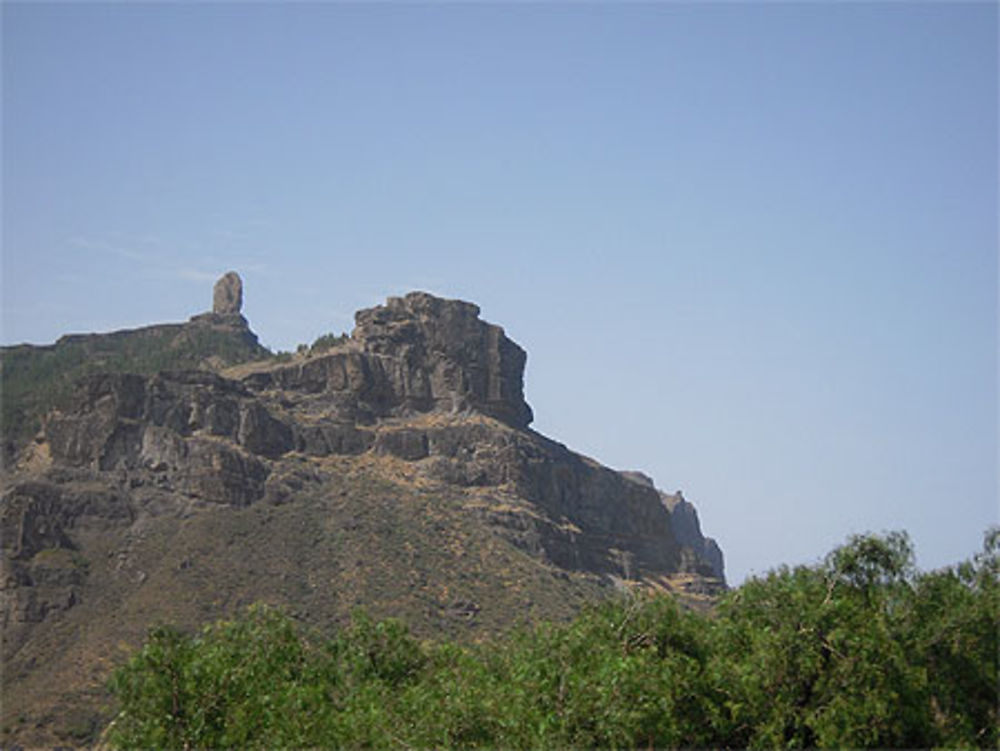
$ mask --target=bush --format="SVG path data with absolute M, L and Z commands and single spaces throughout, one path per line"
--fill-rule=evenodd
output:
M 345 343 L 349 337 L 345 334 L 335 335 L 331 332 L 320 336 L 313 342 L 310 348 L 310 352 L 317 354 Z

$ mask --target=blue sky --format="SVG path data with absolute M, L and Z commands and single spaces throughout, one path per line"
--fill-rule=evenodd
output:
M 186 318 L 210 307 L 212 280 L 232 268 L 245 277 L 245 313 L 265 344 L 278 350 L 351 328 L 353 311 L 415 288 L 474 301 L 529 352 L 525 386 L 540 431 L 615 468 L 645 470 L 666 490 L 683 489 L 725 552 L 731 581 L 782 563 L 811 562 L 855 532 L 907 529 L 923 567 L 946 565 L 977 551 L 986 525 L 997 522 L 997 6 L 992 3 L 900 3 L 764 4 L 3 4 L 3 343 L 47 343 L 68 332 L 101 331 Z

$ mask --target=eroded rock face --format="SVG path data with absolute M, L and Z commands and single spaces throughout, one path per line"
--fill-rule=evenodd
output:
M 385 363 L 383 373 L 392 394 L 408 407 L 420 411 L 434 410 L 454 413 L 477 411 L 519 428 L 527 427 L 534 417 L 523 396 L 523 374 L 527 353 L 506 336 L 502 328 L 479 320 L 478 306 L 463 301 L 439 299 L 426 293 L 416 292 L 401 298 L 390 298 L 385 305 L 360 311 L 355 314 L 356 327 L 352 336 L 376 362 Z
M 80 551 L 77 539 L 88 530 L 102 533 L 127 527 L 133 520 L 132 511 L 124 494 L 110 488 L 95 486 L 91 475 L 55 472 L 53 477 L 18 482 L 5 489 L 0 500 L 0 540 L 3 546 L 3 576 L 0 582 L 0 626 L 3 633 L 3 652 L 5 656 L 15 650 L 29 633 L 32 625 L 40 623 L 52 615 L 69 609 L 79 602 L 89 569 L 86 557 Z
M 703 563 L 708 569 L 707 573 L 724 581 L 724 564 L 722 552 L 715 540 L 702 534 L 696 508 L 684 498 L 680 490 L 673 494 L 660 493 L 662 500 L 670 512 L 673 531 L 679 543 L 688 548 L 695 554 L 698 563 Z
M 241 277 L 235 272 L 231 271 L 222 276 L 216 283 L 213 290 L 213 313 L 217 315 L 230 316 L 241 315 L 243 291 Z
M 357 313 L 353 340 L 320 356 L 250 374 L 241 382 L 197 370 L 151 376 L 97 375 L 81 382 L 73 410 L 51 415 L 45 428 L 51 456 L 57 464 L 133 473 L 132 483 L 145 483 L 207 501 L 241 507 L 265 497 L 273 463 L 292 451 L 314 457 L 371 454 L 418 464 L 421 477 L 458 488 L 505 488 L 558 522 L 540 522 L 538 514 L 515 518 L 509 510 L 492 521 L 514 541 L 531 538 L 530 547 L 560 567 L 603 572 L 628 580 L 648 571 L 684 570 L 724 578 L 722 555 L 715 542 L 702 536 L 696 510 L 682 496 L 660 493 L 649 476 L 636 472 L 617 473 L 585 461 L 559 444 L 525 430 L 533 415 L 522 394 L 525 353 L 496 326 L 481 321 L 477 305 L 415 293 Z M 501 421 L 503 428 L 484 419 L 467 420 L 476 413 Z M 440 414 L 443 424 L 426 423 L 428 413 Z
M 72 410 L 51 415 L 44 431 L 54 463 L 100 471 L 130 472 L 135 483 L 147 483 L 212 502 L 242 506 L 262 497 L 268 471 L 265 459 L 280 456 L 293 448 L 296 441 L 292 427 L 275 417 L 238 383 L 204 371 L 186 371 L 149 377 L 126 375 L 102 375 L 84 379 L 78 387 Z
M 402 298 L 390 298 L 386 305 L 356 312 L 356 327 L 349 343 L 307 360 L 248 375 L 242 383 L 253 392 L 293 392 L 300 401 L 308 396 L 312 409 L 334 417 L 346 424 L 371 424 L 383 418 L 397 418 L 432 412 L 450 415 L 481 413 L 516 428 L 527 428 L 534 416 L 523 395 L 524 350 L 508 338 L 500 327 L 479 320 L 479 307 L 467 302 L 440 299 L 419 291 Z

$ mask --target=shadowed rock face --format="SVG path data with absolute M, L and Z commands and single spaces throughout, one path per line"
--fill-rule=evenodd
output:
M 5 475 L 0 505 L 5 577 L 0 595 L 5 663 L 23 688 L 25 710 L 55 717 L 54 706 L 83 706 L 88 700 L 72 683 L 83 664 L 99 686 L 120 643 L 138 641 L 151 621 L 174 620 L 189 626 L 227 615 L 258 598 L 282 604 L 315 623 L 329 624 L 361 604 L 381 615 L 402 615 L 417 632 L 428 636 L 456 629 L 503 629 L 525 618 L 558 618 L 627 584 L 665 587 L 671 575 L 722 576 L 721 552 L 701 534 L 693 507 L 680 497 L 662 495 L 645 475 L 612 471 L 528 429 L 533 415 L 522 394 L 526 354 L 472 304 L 415 293 L 357 313 L 353 336 L 323 354 L 283 364 L 271 361 L 223 375 L 189 370 L 152 375 L 102 374 L 82 379 L 63 411 L 52 412 L 18 470 Z M 68 634 L 89 633 L 86 656 Z M 25 745 L 52 745 L 53 736 L 42 733 Z
M 678 490 L 675 494 L 660 493 L 666 507 L 670 510 L 672 528 L 679 543 L 692 551 L 697 559 L 707 565 L 708 569 L 707 573 L 724 581 L 724 562 L 722 552 L 715 540 L 702 534 L 696 508 L 684 498 Z
M 80 384 L 71 411 L 50 415 L 45 430 L 50 456 L 58 464 L 108 472 L 115 471 L 157 475 L 159 485 L 207 501 L 242 506 L 261 498 L 267 470 L 258 457 L 277 457 L 294 447 L 292 429 L 274 417 L 238 383 L 204 371 L 176 372 L 146 378 L 132 375 L 101 375 L 84 379 Z
M 721 581 L 725 579 L 723 554 L 715 540 L 702 534 L 696 508 L 684 498 L 681 491 L 670 494 L 657 490 L 653 479 L 640 471 L 621 471 L 621 476 L 636 484 L 656 491 L 670 514 L 671 529 L 677 542 L 685 551 L 686 559 L 683 565 L 692 569 L 709 575 Z

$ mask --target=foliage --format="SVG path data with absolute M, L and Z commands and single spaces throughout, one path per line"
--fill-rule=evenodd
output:
M 336 335 L 331 332 L 319 336 L 312 344 L 310 348 L 310 353 L 317 354 L 345 343 L 349 338 L 347 334 Z
M 783 567 L 730 593 L 710 616 L 682 610 L 668 596 L 633 597 L 593 607 L 566 625 L 545 624 L 471 647 L 417 642 L 397 620 L 377 622 L 358 612 L 349 626 L 325 638 L 308 631 L 280 612 L 256 606 L 243 619 L 214 625 L 191 637 L 162 626 L 151 631 L 147 644 L 116 672 L 111 685 L 122 707 L 108 738 L 119 747 L 505 747 L 861 747 L 997 747 L 997 616 L 1000 611 L 1000 528 L 989 531 L 983 553 L 955 567 L 928 573 L 916 572 L 910 540 L 902 533 L 852 538 L 815 566 Z
M 763 579 L 751 580 L 723 604 L 720 614 L 715 659 L 724 686 L 728 686 L 729 734 L 738 744 L 753 747 L 793 746 L 798 747 L 832 746 L 883 747 L 921 746 L 927 735 L 923 672 L 908 661 L 908 644 L 892 606 L 906 593 L 913 554 L 904 535 L 857 538 L 830 554 L 822 566 L 777 570 Z

